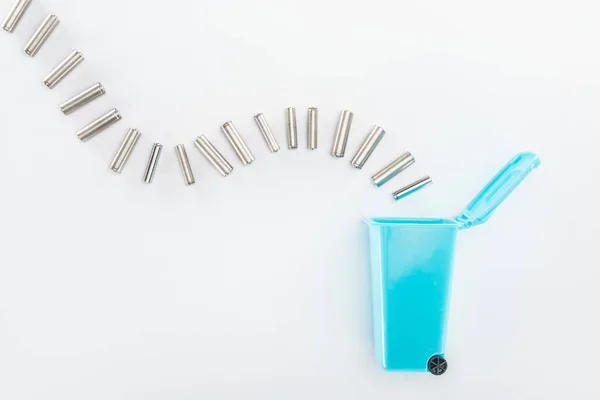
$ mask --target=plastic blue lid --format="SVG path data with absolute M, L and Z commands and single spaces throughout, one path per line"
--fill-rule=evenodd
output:
M 532 171 L 540 165 L 540 159 L 536 154 L 529 152 L 525 152 L 517 155 L 501 170 L 471 202 L 465 209 L 460 216 L 455 218 L 456 222 L 460 225 L 460 229 L 464 229 L 479 225 L 487 221 L 493 212 L 515 189 L 529 174 Z

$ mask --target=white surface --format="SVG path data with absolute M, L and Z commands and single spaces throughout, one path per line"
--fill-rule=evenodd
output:
M 593 398 L 600 394 L 596 381 L 598 278 L 597 241 L 599 108 L 600 104 L 599 3 L 594 1 L 339 1 L 225 0 L 208 2 L 111 0 L 93 1 L 41 0 L 34 3 L 14 35 L 0 33 L 2 228 L 0 266 L 0 399 L 7 399 L 358 399 L 506 399 Z M 393 374 L 382 371 L 372 357 L 367 251 L 362 216 L 454 216 L 515 152 L 536 150 L 544 163 L 484 226 L 460 234 L 447 351 L 451 369 L 442 379 L 423 374 Z M 406 148 L 416 154 L 418 164 L 380 190 L 371 187 L 368 176 Z M 363 171 L 353 171 L 348 162 L 361 140 L 375 122 L 387 128 L 388 136 Z M 221 179 L 191 144 L 198 134 L 206 134 L 236 166 L 232 177 Z M 63 23 L 34 60 L 21 52 L 25 43 L 46 12 L 57 13 Z M 71 117 L 63 117 L 57 104 L 98 80 L 106 85 L 109 94 Z M 329 155 L 336 119 L 344 107 L 356 112 L 346 159 L 336 160 Z M 252 166 L 243 168 L 217 128 L 231 118 L 258 158 Z M 75 131 L 112 107 L 119 107 L 125 120 L 86 144 L 78 142 Z M 53 91 L 47 90 L 40 81 L 74 47 L 83 52 L 87 60 Z M 140 128 L 143 136 L 121 177 L 107 167 L 129 126 Z M 279 154 L 269 154 L 251 116 L 263 111 L 284 148 Z M 396 204 L 389 193 L 425 173 L 433 175 L 435 185 Z M 298 107 L 301 149 L 285 150 L 284 108 Z M 166 145 L 154 184 L 144 186 L 140 179 L 153 141 Z M 320 149 L 306 151 L 305 119 L 308 106 L 320 108 Z M 186 143 L 198 184 L 185 188 L 173 149 L 177 143 Z M 13 0 L 0 1 L 2 18 Z

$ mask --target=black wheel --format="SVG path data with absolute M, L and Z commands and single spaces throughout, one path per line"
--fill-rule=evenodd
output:
M 448 365 L 447 361 L 441 356 L 434 356 L 429 359 L 428 364 L 428 369 L 430 373 L 437 376 L 442 375 L 447 371 Z

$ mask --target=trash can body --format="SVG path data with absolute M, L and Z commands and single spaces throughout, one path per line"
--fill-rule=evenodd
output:
M 460 225 L 453 220 L 439 219 L 375 219 L 366 220 L 369 231 L 371 265 L 373 321 L 376 357 L 383 368 L 389 370 L 427 372 L 430 357 L 444 355 L 456 236 Z

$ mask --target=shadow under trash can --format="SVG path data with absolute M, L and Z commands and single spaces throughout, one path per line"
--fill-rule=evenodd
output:
M 370 242 L 370 258 L 372 282 L 372 298 L 375 350 L 378 361 L 384 369 L 396 371 L 432 372 L 435 376 L 443 374 L 447 368 L 445 353 L 446 332 L 457 231 L 484 223 L 492 213 L 541 161 L 534 153 L 521 153 L 511 160 L 472 201 L 460 216 L 453 219 L 377 218 L 366 219 Z

